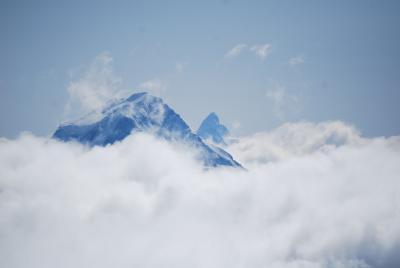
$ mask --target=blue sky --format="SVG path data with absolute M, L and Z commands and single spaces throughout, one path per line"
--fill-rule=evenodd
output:
M 0 137 L 15 137 L 22 131 L 30 131 L 39 135 L 50 135 L 60 123 L 70 115 L 65 111 L 70 99 L 68 91 L 72 84 L 82 80 L 101 54 L 113 60 L 107 63 L 120 89 L 133 91 L 143 88 L 158 92 L 195 130 L 208 112 L 215 111 L 235 134 L 241 135 L 271 129 L 285 122 L 340 120 L 353 124 L 367 136 L 388 136 L 400 133 L 400 88 L 400 15 L 400 3 L 395 1 L 142 1 L 86 2 L 0 1 Z

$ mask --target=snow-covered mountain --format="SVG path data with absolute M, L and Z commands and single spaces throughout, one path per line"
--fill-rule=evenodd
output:
M 181 117 L 158 97 L 143 92 L 134 94 L 125 99 L 112 103 L 100 112 L 94 112 L 76 121 L 60 125 L 52 137 L 64 141 L 76 141 L 91 146 L 104 146 L 122 140 L 132 133 L 139 132 L 147 132 L 170 141 L 174 141 L 183 142 L 188 145 L 197 150 L 204 165 L 209 167 L 226 166 L 240 167 L 240 164 L 234 160 L 230 154 L 220 148 L 208 145 L 203 141 L 201 137 L 193 133 L 190 128 Z
M 198 134 L 202 139 L 206 140 L 210 139 L 214 144 L 226 145 L 226 143 L 224 139 L 224 137 L 228 135 L 229 133 L 228 129 L 223 125 L 221 124 L 217 115 L 213 112 L 212 112 L 203 120 L 197 132 L 197 136 Z

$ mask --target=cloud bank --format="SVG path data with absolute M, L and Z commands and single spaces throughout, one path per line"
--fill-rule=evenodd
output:
M 229 151 L 238 156 L 239 160 L 246 165 L 253 165 L 268 164 L 272 162 L 285 161 L 295 158 L 299 158 L 316 153 L 329 153 L 337 149 L 342 146 L 361 146 L 372 140 L 361 138 L 360 132 L 355 127 L 340 121 L 327 121 L 329 122 L 313 123 L 309 122 L 287 123 L 269 132 L 262 132 L 239 139 L 229 147 Z
M 243 138 L 228 148 L 249 170 L 219 169 L 204 171 L 194 159 L 194 154 L 180 144 L 170 144 L 144 134 L 131 135 L 123 141 L 112 146 L 90 149 L 74 143 L 67 144 L 23 133 L 17 140 L 0 139 L 0 267 L 186 267 L 398 267 L 400 244 L 400 137 L 366 139 L 353 127 L 341 122 L 286 124 L 275 130 Z

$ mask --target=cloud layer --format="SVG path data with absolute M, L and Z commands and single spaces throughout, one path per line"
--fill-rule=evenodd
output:
M 0 139 L 0 267 L 195 267 L 398 267 L 400 260 L 397 253 L 400 249 L 400 137 L 370 139 L 362 138 L 356 129 L 341 122 L 326 122 L 318 124 L 308 123 L 286 124 L 273 131 L 245 138 L 228 148 L 249 170 L 220 169 L 205 171 L 194 160 L 193 152 L 178 144 L 169 144 L 144 134 L 134 135 L 113 146 L 89 149 L 77 144 L 66 144 L 26 134 L 15 140 Z

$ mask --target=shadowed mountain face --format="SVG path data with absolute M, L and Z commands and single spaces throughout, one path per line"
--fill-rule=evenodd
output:
M 91 146 L 104 146 L 122 140 L 132 133 L 141 132 L 147 132 L 170 141 L 176 141 L 183 142 L 198 151 L 201 159 L 206 167 L 229 166 L 240 167 L 240 164 L 233 159 L 232 156 L 220 148 L 205 144 L 199 135 L 194 134 L 184 120 L 160 98 L 144 93 L 136 93 L 126 99 L 112 103 L 102 111 L 98 113 L 94 112 L 76 121 L 61 125 L 56 131 L 52 137 L 64 141 L 76 141 Z
M 225 145 L 226 143 L 224 139 L 225 136 L 229 134 L 229 132 L 227 128 L 219 122 L 219 119 L 217 115 L 213 112 L 208 115 L 202 122 L 197 132 L 197 136 L 198 135 L 205 140 L 211 139 L 213 143 Z

